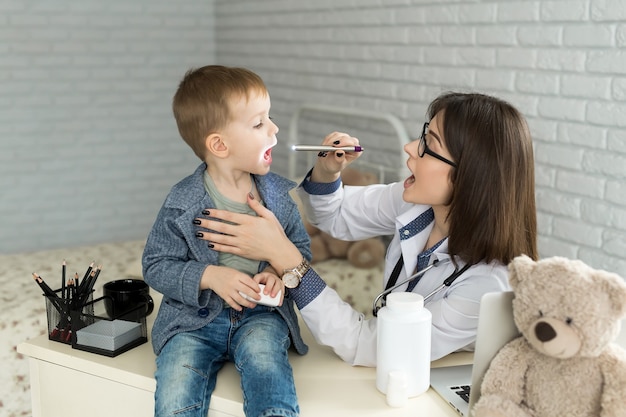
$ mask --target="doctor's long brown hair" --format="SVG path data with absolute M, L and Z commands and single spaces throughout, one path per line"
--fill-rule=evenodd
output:
M 507 265 L 516 256 L 524 254 L 536 260 L 538 256 L 533 147 L 527 123 L 519 111 L 505 101 L 481 94 L 446 93 L 433 100 L 428 109 L 429 120 L 440 111 L 443 117 L 443 136 L 453 160 L 459 165 L 450 171 L 453 190 L 450 203 L 448 248 L 450 254 L 458 256 L 468 263 L 499 261 Z

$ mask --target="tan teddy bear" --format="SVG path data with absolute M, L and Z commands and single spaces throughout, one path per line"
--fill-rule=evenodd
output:
M 312 262 L 320 262 L 331 258 L 346 259 L 354 266 L 360 268 L 371 268 L 380 264 L 384 259 L 386 250 L 386 246 L 382 239 L 378 237 L 357 241 L 350 242 L 337 239 L 324 232 L 321 231 L 311 224 L 303 217 L 304 224 L 307 231 L 311 238 L 311 242 Z M 353 168 L 347 168 L 342 171 L 342 184 L 347 185 L 363 186 L 377 183 L 377 176 L 371 173 Z
M 514 259 L 509 266 L 509 279 L 515 295 L 513 302 L 514 320 L 522 335 L 503 347 L 490 364 L 481 386 L 482 394 L 473 411 L 475 417 L 505 416 L 510 417 L 585 417 L 626 416 L 626 351 L 613 343 L 620 331 L 620 319 L 626 315 L 626 283 L 618 275 L 600 270 L 595 270 L 580 261 L 557 257 L 549 258 L 536 262 L 524 255 Z
M 311 238 L 311 250 L 313 263 L 335 258 L 342 259 L 347 259 L 350 264 L 359 268 L 372 268 L 380 264 L 384 259 L 386 248 L 381 238 L 371 238 L 359 241 L 350 242 L 337 239 L 309 224 L 305 220 L 305 227 Z

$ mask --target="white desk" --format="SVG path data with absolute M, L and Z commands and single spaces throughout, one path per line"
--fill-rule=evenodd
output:
M 20 344 L 16 350 L 29 357 L 33 412 L 33 417 L 112 416 L 151 417 L 154 411 L 155 371 L 155 358 L 150 341 L 114 358 L 94 354 L 74 349 L 67 345 L 49 340 L 44 335 Z M 374 368 L 353 367 L 343 362 L 328 348 L 317 345 L 306 327 L 302 325 L 303 336 L 310 349 L 306 356 L 290 353 L 302 417 L 337 415 L 346 416 L 402 416 L 457 417 L 455 411 L 430 389 L 424 394 L 409 400 L 405 408 L 392 408 L 387 405 L 385 396 L 375 388 L 376 372 Z M 219 373 L 216 387 L 211 400 L 209 417 L 244 417 L 239 376 L 232 364 L 228 364 Z M 434 363 L 433 366 L 446 366 L 461 363 L 470 363 L 472 359 L 470 352 L 452 355 Z M 156 314 L 157 309 L 148 319 L 149 330 Z

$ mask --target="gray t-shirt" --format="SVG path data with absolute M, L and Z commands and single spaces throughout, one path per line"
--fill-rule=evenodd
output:
M 218 190 L 209 174 L 205 170 L 204 175 L 204 183 L 205 189 L 214 202 L 217 209 L 226 210 L 231 212 L 255 215 L 256 217 L 256 212 L 250 208 L 248 204 L 235 202 L 223 196 Z M 239 271 L 246 273 L 252 277 L 258 273 L 259 261 L 249 259 L 233 254 L 220 252 L 218 258 L 218 265 L 230 267 Z M 254 188 L 254 181 L 252 178 L 253 186 Z

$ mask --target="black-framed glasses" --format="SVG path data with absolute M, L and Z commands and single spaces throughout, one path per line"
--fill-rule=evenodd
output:
M 424 124 L 418 148 L 418 155 L 420 158 L 427 154 L 457 169 L 457 164 L 446 158 L 436 153 L 429 148 L 426 142 L 426 137 L 428 130 L 429 122 L 424 123 Z

